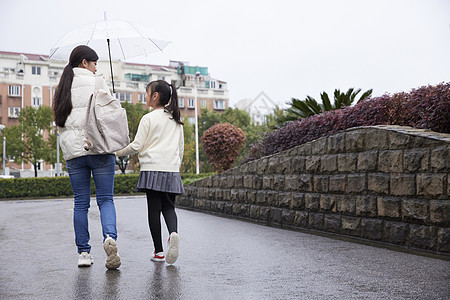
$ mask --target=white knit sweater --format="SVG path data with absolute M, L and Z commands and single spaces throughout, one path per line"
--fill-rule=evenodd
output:
M 156 109 L 143 116 L 140 122 L 136 136 L 133 142 L 123 149 L 116 152 L 116 156 L 122 156 L 139 153 L 140 171 L 152 171 L 179 172 L 184 152 L 184 142 L 183 127 L 172 119 L 172 115 L 162 109 Z
M 88 104 L 91 96 L 95 89 L 95 75 L 89 70 L 82 68 L 73 68 L 74 76 L 71 89 L 72 101 L 72 110 L 65 123 L 65 127 L 59 128 L 60 134 L 60 144 L 65 161 L 78 157 L 92 154 L 85 150 L 84 151 L 83 140 L 85 137 L 85 131 L 84 129 Z M 103 81 L 103 89 L 109 93 L 110 93 L 109 89 L 105 81 Z

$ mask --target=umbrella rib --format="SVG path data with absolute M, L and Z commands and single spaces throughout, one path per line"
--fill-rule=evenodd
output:
M 127 22 L 130 26 L 134 28 L 136 31 L 137 32 L 141 35 L 141 37 L 145 39 L 146 38 L 133 24 L 129 22 Z M 150 38 L 147 38 L 149 40 L 162 52 L 164 51 Z
M 94 27 L 92 31 L 90 39 L 87 41 L 86 45 L 90 44 L 88 43 L 92 40 L 97 24 L 98 23 L 94 23 Z
M 124 52 L 124 51 L 121 44 L 120 39 L 117 39 L 118 42 L 124 59 L 125 61 L 126 59 Z

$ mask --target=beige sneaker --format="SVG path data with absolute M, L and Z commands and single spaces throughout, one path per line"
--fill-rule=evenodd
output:
M 169 237 L 168 243 L 169 243 L 168 249 L 166 255 L 166 261 L 168 264 L 172 264 L 175 263 L 178 257 L 179 253 L 179 236 L 176 232 L 172 232 Z
M 121 264 L 120 255 L 119 257 L 117 244 L 115 240 L 107 235 L 107 237 L 104 242 L 104 249 L 107 255 L 105 265 L 107 269 L 117 269 Z
M 90 253 L 86 252 L 83 252 L 79 254 L 78 263 L 78 267 L 88 267 L 92 265 L 94 261 Z

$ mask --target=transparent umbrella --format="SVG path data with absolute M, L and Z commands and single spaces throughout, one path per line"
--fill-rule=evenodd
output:
M 105 20 L 81 26 L 73 29 L 63 36 L 50 50 L 49 58 L 68 60 L 71 51 L 78 45 L 87 45 L 95 50 L 99 56 L 99 59 L 109 59 L 111 71 L 111 78 L 113 78 L 113 73 L 111 59 L 118 59 L 125 60 L 132 57 L 141 56 L 161 51 L 172 42 L 163 39 L 154 31 L 150 28 L 123 20 Z M 112 79 L 113 92 L 115 92 L 114 86 L 114 82 Z

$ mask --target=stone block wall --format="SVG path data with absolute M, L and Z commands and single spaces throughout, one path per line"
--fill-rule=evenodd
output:
M 184 195 L 177 197 L 177 204 L 182 207 L 260 221 L 266 224 L 292 228 L 308 229 L 375 241 L 443 254 L 450 254 L 450 176 L 450 135 L 398 126 L 375 126 L 354 128 L 298 146 L 284 152 L 262 158 L 186 186 Z

